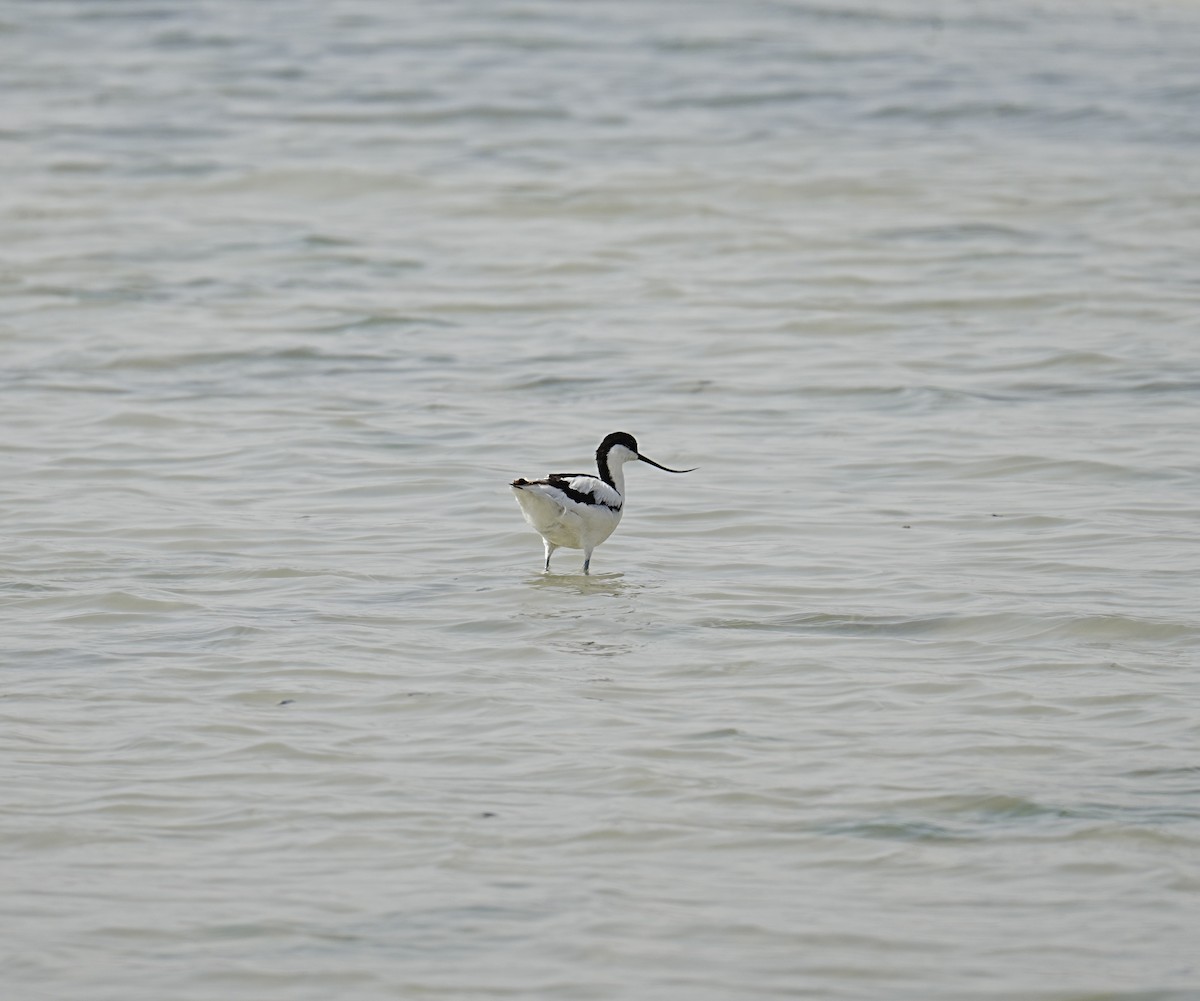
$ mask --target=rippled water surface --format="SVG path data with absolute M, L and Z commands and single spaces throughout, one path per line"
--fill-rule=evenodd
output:
M 0 511 L 0 892 L 6 995 L 31 1001 L 390 998 L 1189 1000 L 1200 997 L 1200 586 L 1200 9 L 1190 2 L 895 0 L 747 3 L 14 0 L 0 7 Z M 599 438 L 621 428 L 686 478 L 631 467 L 627 515 L 584 578 L 565 549 L 550 573 L 505 484 L 515 476 L 586 468 Z

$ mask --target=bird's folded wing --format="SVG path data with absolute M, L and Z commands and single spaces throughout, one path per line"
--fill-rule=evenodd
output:
M 566 497 L 578 503 L 604 506 L 618 511 L 622 505 L 622 497 L 614 488 L 597 477 L 584 474 L 554 474 L 549 479 L 550 485 L 562 491 Z

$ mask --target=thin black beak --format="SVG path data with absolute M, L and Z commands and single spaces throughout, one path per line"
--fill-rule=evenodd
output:
M 656 462 L 643 455 L 638 454 L 638 459 L 659 469 L 672 473 L 685 473 L 693 471 L 696 467 L 689 469 L 681 470 L 671 469 Z

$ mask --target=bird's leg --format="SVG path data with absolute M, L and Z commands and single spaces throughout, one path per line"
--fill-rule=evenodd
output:
M 558 547 L 547 540 L 544 540 L 545 558 L 544 572 L 548 572 L 550 567 L 550 558 L 552 554 Z
M 592 554 L 594 547 L 588 547 L 585 551 L 585 559 L 583 565 L 583 573 L 586 575 L 590 575 L 589 567 Z

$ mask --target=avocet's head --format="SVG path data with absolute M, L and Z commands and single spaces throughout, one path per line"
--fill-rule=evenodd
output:
M 602 468 L 606 465 L 620 466 L 629 461 L 638 460 L 670 473 L 687 473 L 694 469 L 677 470 L 666 467 L 639 453 L 637 442 L 633 436 L 624 432 L 615 432 L 607 435 L 598 448 L 596 455 L 598 463 Z

